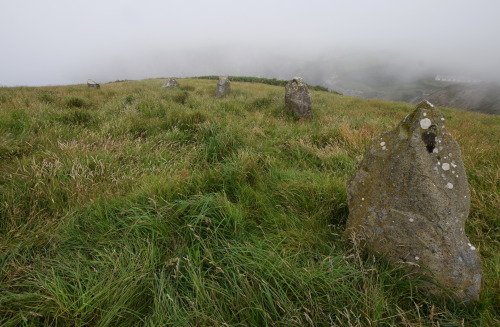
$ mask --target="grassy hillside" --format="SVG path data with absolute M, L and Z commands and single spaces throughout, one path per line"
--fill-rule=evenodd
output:
M 180 80 L 181 89 L 162 89 L 163 80 L 110 83 L 95 91 L 83 85 L 35 88 L 0 88 L 0 326 L 10 326 L 342 326 L 492 326 L 500 322 L 500 241 L 499 237 L 500 117 L 443 109 L 448 128 L 460 144 L 471 187 L 472 207 L 465 231 L 483 258 L 484 290 L 479 305 L 467 308 L 451 301 L 433 299 L 419 292 L 420 278 L 359 250 L 341 238 L 348 212 L 345 186 L 373 136 L 395 127 L 402 118 L 414 109 L 412 105 L 374 100 L 364 100 L 313 90 L 314 118 L 309 121 L 296 121 L 283 113 L 283 87 L 252 83 L 232 82 L 232 94 L 226 99 L 215 99 L 216 80 Z

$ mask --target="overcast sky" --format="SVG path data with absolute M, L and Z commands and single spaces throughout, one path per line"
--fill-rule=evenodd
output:
M 453 65 L 466 71 L 487 72 L 500 75 L 500 0 L 289 0 L 285 1 L 269 0 L 238 1 L 234 0 L 136 0 L 0 0 L 0 86 L 79 84 L 91 78 L 99 82 L 156 77 L 207 75 L 265 75 L 274 74 L 287 77 L 287 68 L 292 75 L 297 72 L 294 65 L 319 59 L 325 60 L 356 52 L 392 54 L 431 64 Z

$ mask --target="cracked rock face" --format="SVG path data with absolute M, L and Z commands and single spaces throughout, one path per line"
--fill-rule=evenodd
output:
M 293 113 L 296 118 L 308 118 L 312 117 L 312 99 L 306 84 L 301 77 L 296 77 L 287 83 L 285 90 L 285 103 L 288 110 Z
M 179 84 L 176 80 L 171 78 L 172 79 L 167 79 L 165 83 L 162 86 L 162 88 L 175 87 L 179 86 Z
M 354 177 L 350 181 L 347 188 L 349 211 L 346 234 L 359 236 L 369 249 L 384 256 L 393 263 L 405 263 L 412 269 L 417 269 L 436 282 L 427 284 L 428 291 L 436 295 L 446 295 L 450 290 L 455 298 L 468 302 L 477 301 L 480 293 L 482 273 L 480 260 L 477 249 L 471 244 L 464 232 L 465 221 L 468 216 L 470 205 L 470 193 L 459 147 L 445 127 L 445 120 L 437 110 L 425 100 L 392 131 L 374 138 Z
M 230 85 L 230 81 L 228 77 L 219 77 L 219 79 L 217 87 L 217 93 L 216 97 L 220 98 L 223 97 L 227 96 L 229 93 L 231 88 Z

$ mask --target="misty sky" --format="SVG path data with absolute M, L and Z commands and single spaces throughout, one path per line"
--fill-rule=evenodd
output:
M 214 75 L 247 75 L 286 78 L 292 77 L 316 62 L 330 63 L 329 69 L 335 70 L 335 59 L 353 54 L 364 54 L 402 58 L 430 66 L 441 65 L 479 74 L 487 73 L 500 75 L 500 1 L 496 0 L 304 0 L 256 0 L 248 1 L 226 0 L 162 0 L 78 0 L 0 0 L 0 85 L 7 86 L 27 85 L 31 86 L 85 83 L 88 78 L 103 82 L 125 79 L 141 79 L 154 77 Z

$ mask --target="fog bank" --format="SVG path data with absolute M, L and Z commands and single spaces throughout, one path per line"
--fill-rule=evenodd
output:
M 26 85 L 30 86 L 84 83 L 88 77 L 103 83 L 116 80 L 175 76 L 182 77 L 205 75 L 247 75 L 288 79 L 298 74 L 309 80 L 309 83 L 334 86 L 337 77 L 378 69 L 408 80 L 420 74 L 451 74 L 496 79 L 500 76 L 500 45 L 497 41 L 500 22 L 496 17 L 500 9 L 500 2 L 491 0 L 474 1 L 411 1 L 391 0 L 374 2 L 366 0 L 350 1 L 327 1 L 315 0 L 307 2 L 292 0 L 285 2 L 272 0 L 243 3 L 225 0 L 203 1 L 105 1 L 89 0 L 77 3 L 59 0 L 36 1 L 32 0 L 20 0 L 3 2 L 0 23 L 0 40 L 2 47 L 0 54 L 0 86 Z

